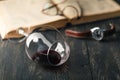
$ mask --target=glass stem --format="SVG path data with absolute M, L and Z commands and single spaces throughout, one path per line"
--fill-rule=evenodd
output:
M 38 38 L 41 38 L 43 42 L 44 43 L 49 47 L 53 46 L 51 45 L 53 44 L 44 37 L 46 36 L 44 36 L 40 33 L 39 32 L 40 37 Z
M 24 30 L 23 29 L 19 29 L 18 32 L 20 34 L 26 36 L 24 37 L 28 37 L 28 34 L 24 32 Z
M 39 39 L 42 39 L 43 43 L 44 43 L 49 47 L 53 46 L 52 45 L 52 43 L 46 39 L 46 38 L 43 34 L 39 33 L 33 33 L 30 37 L 26 32 L 25 34 L 25 31 L 23 29 L 19 29 L 18 32 L 20 34 L 26 36 L 24 37 L 28 37 L 29 36 L 29 39 L 27 40 L 28 42 L 32 40 L 35 42 L 38 42 Z

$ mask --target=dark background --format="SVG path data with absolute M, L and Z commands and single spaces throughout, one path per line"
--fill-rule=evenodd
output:
M 28 58 L 25 52 L 25 41 L 21 43 L 14 43 L 7 40 L 2 41 L 0 37 L 0 80 L 120 80 L 120 17 L 116 17 L 116 18 L 109 19 L 85 24 L 75 25 L 71 27 L 69 26 L 63 29 L 60 29 L 60 30 L 64 36 L 65 35 L 64 32 L 65 29 L 71 28 L 75 30 L 84 30 L 89 29 L 96 26 L 105 27 L 110 23 L 114 24 L 116 27 L 116 34 L 113 35 L 113 36 L 106 38 L 102 41 L 96 41 L 92 39 L 77 39 L 65 36 L 65 38 L 67 41 L 71 49 L 70 57 L 67 62 L 63 65 L 58 67 L 44 66 L 37 64 L 30 60 Z M 54 34 L 52 35 L 55 35 L 50 37 L 60 37 Z M 120 0 L 116 0 L 116 1 L 120 2 Z

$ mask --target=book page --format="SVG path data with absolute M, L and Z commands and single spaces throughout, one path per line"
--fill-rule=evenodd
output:
M 6 34 L 13 30 L 16 30 L 21 27 L 24 28 L 29 28 L 36 25 L 39 25 L 48 23 L 53 22 L 60 19 L 64 19 L 64 17 L 62 16 L 57 16 L 59 15 L 53 16 L 49 16 L 42 13 L 41 11 L 44 6 L 48 1 L 49 3 L 49 0 L 3 0 L 1 1 L 0 2 L 0 26 L 1 30 L 0 28 L 0 33 L 2 37 L 3 38 L 4 38 Z

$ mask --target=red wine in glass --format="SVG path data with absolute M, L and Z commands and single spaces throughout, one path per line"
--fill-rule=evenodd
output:
M 43 61 L 45 63 L 49 63 L 53 65 L 55 65 L 59 64 L 61 60 L 61 56 L 57 51 L 51 50 L 50 49 L 48 56 L 47 54 L 47 50 L 43 50 L 45 51 L 42 51 L 35 53 L 32 57 L 33 62 L 35 60 L 37 60 L 39 62 L 40 60 L 43 64 Z

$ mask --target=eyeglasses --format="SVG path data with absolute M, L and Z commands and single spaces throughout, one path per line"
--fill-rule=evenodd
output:
M 42 28 L 35 29 L 33 32 L 28 35 L 27 32 L 26 34 L 22 28 L 19 28 L 17 32 L 20 34 L 25 36 L 26 37 L 25 40 L 26 38 L 25 50 L 27 55 L 29 59 L 35 62 L 47 65 L 57 66 L 61 65 L 67 61 L 69 57 L 70 53 L 70 50 L 68 45 L 65 39 L 59 30 L 58 31 L 55 27 L 44 25 L 43 24 Z M 20 42 L 19 40 L 18 42 Z
M 44 14 L 52 16 L 59 15 L 67 17 L 69 19 L 77 18 L 78 20 L 82 15 L 82 9 L 78 1 L 74 2 L 76 1 L 72 2 L 69 1 L 71 0 L 53 0 L 53 1 L 46 3 L 42 10 L 42 11 Z M 74 4 L 63 5 L 61 4 L 66 4 L 67 3 L 76 3 L 73 5 Z M 63 6 L 61 8 L 57 6 Z

